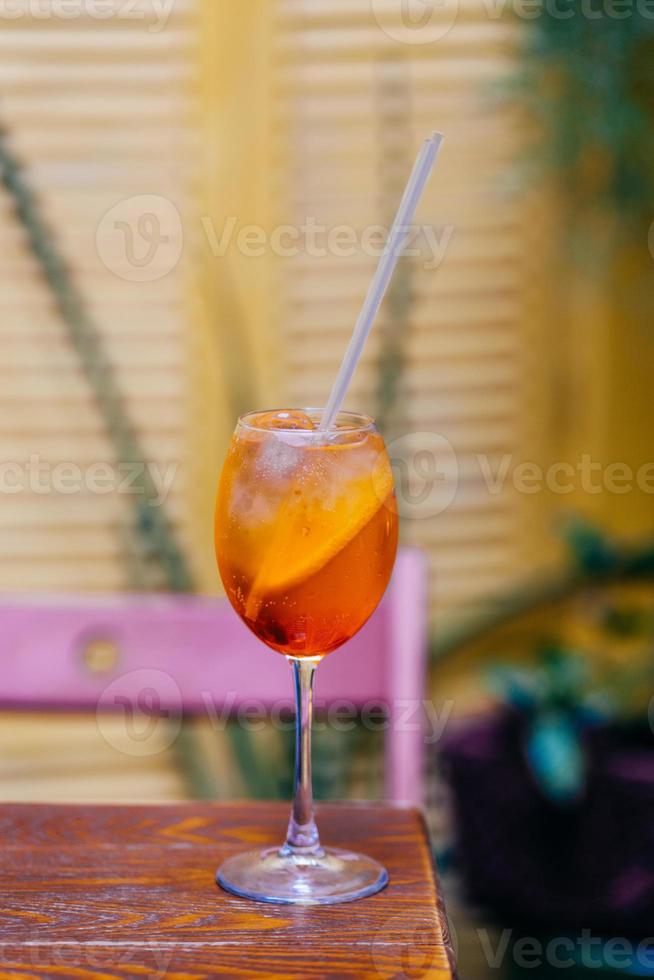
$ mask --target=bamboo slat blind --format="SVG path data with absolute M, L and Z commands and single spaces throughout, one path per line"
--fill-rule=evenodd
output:
M 77 18 L 66 19 L 56 14 L 62 5 L 41 3 L 37 18 L 26 4 L 22 16 L 3 17 L 0 35 L 0 118 L 20 159 L 106 344 L 150 462 L 177 468 L 168 503 L 175 524 L 183 530 L 187 508 L 184 488 L 189 396 L 186 360 L 187 301 L 184 258 L 163 276 L 137 282 L 111 238 L 112 226 L 102 238 L 102 218 L 116 205 L 134 198 L 133 221 L 139 219 L 141 194 L 167 199 L 184 217 L 187 211 L 195 134 L 189 83 L 193 73 L 197 27 L 194 3 L 176 1 L 165 24 L 158 30 L 152 3 L 116 6 L 123 15 L 97 20 L 82 3 Z M 114 589 L 136 584 L 128 575 L 125 553 L 132 497 L 120 492 L 90 492 L 86 486 L 87 468 L 104 460 L 114 463 L 112 450 L 78 361 L 6 194 L 0 195 L 0 332 L 3 350 L 0 425 L 3 463 L 19 464 L 10 477 L 24 484 L 19 492 L 3 493 L 0 514 L 0 589 Z M 63 462 L 76 465 L 84 476 L 81 492 L 58 492 L 52 485 L 52 469 Z M 44 492 L 36 488 L 25 467 L 36 457 L 42 465 Z M 134 223 L 133 247 L 137 257 L 147 251 L 149 228 L 140 240 Z
M 528 565 L 539 523 L 511 489 L 489 494 L 476 456 L 486 453 L 495 468 L 503 455 L 537 457 L 544 422 L 538 387 L 541 303 L 538 242 L 545 224 L 507 187 L 523 138 L 523 121 L 497 98 L 497 84 L 513 61 L 517 27 L 490 13 L 482 0 L 461 0 L 454 23 L 432 43 L 397 42 L 391 17 L 401 6 L 384 0 L 279 0 L 234 12 L 190 0 L 175 0 L 163 28 L 152 31 L 153 7 L 142 0 L 143 19 L 7 19 L 0 34 L 1 113 L 104 336 L 151 461 L 178 466 L 168 508 L 202 568 L 202 587 L 216 588 L 208 530 L 217 462 L 216 431 L 231 428 L 211 418 L 221 371 L 236 370 L 224 347 L 231 334 L 248 335 L 256 383 L 273 362 L 262 403 L 323 404 L 376 261 L 356 244 L 352 255 L 308 254 L 302 243 L 294 256 L 271 256 L 270 267 L 231 251 L 225 259 L 211 254 L 190 194 L 197 192 L 218 236 L 228 215 L 243 223 L 259 219 L 269 233 L 280 223 L 300 229 L 310 218 L 330 231 L 344 224 L 358 236 L 372 225 L 389 223 L 420 139 L 435 127 L 446 132 L 446 144 L 416 220 L 434 228 L 441 253 L 439 268 L 423 268 L 430 251 L 405 260 L 347 400 L 352 408 L 378 410 L 379 359 L 390 336 L 405 358 L 388 436 L 420 431 L 446 436 L 458 456 L 459 480 L 455 501 L 440 515 L 404 522 L 404 539 L 424 546 L 432 557 L 434 608 L 454 613 L 516 578 Z M 2 459 L 24 463 L 35 453 L 48 463 L 71 460 L 83 467 L 112 456 L 88 387 L 6 198 L 0 195 L 2 382 Z M 114 589 L 130 586 L 125 559 L 128 496 L 117 494 L 38 494 L 29 489 L 1 498 L 0 588 Z M 180 264 L 152 283 L 124 280 L 101 261 L 94 236 L 103 217 L 116 203 L 142 194 L 161 195 L 192 221 Z M 214 346 L 194 341 L 185 261 L 192 249 L 198 248 L 212 290 L 202 314 Z M 209 95 L 193 86 L 201 50 L 205 70 L 221 90 Z M 435 16 L 450 17 L 450 7 L 434 5 Z M 235 310 L 224 309 L 226 290 Z M 235 103 L 248 115 L 239 121 Z
M 353 227 L 358 241 L 366 226 L 390 221 L 421 139 L 434 129 L 443 130 L 447 139 L 415 221 L 433 226 L 440 240 L 448 243 L 438 269 L 425 269 L 428 250 L 402 264 L 412 302 L 404 306 L 397 341 L 405 360 L 390 436 L 419 431 L 442 434 L 452 444 L 458 459 L 458 490 L 445 512 L 403 523 L 405 540 L 424 546 L 431 556 L 434 610 L 457 613 L 522 575 L 537 531 L 510 485 L 501 493 L 488 492 L 476 455 L 485 454 L 494 469 L 504 453 L 516 459 L 537 451 L 538 409 L 535 387 L 534 333 L 539 279 L 533 253 L 539 230 L 525 201 L 507 191 L 524 135 L 524 121 L 498 98 L 498 83 L 510 69 L 515 55 L 516 25 L 491 17 L 481 0 L 459 3 L 456 22 L 433 43 L 420 44 L 417 30 L 408 43 L 396 41 L 400 5 L 362 0 L 329 3 L 276 0 L 275 78 L 281 146 L 275 184 L 287 223 L 301 225 L 309 218 L 322 227 Z M 281 329 L 290 404 L 324 404 L 376 261 L 356 246 L 352 255 L 308 254 L 306 248 L 279 260 L 282 289 Z M 376 411 L 380 350 L 396 309 L 391 298 L 385 305 L 347 399 L 349 407 Z M 434 5 L 434 16 L 449 17 L 451 5 Z M 392 31 L 382 31 L 373 14 Z

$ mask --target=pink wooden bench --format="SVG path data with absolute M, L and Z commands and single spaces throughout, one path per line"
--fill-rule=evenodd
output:
M 123 710 L 146 699 L 152 710 L 196 714 L 209 710 L 232 713 L 247 703 L 259 703 L 269 709 L 279 702 L 290 703 L 292 689 L 290 673 L 284 658 L 263 646 L 240 621 L 225 599 L 163 595 L 29 595 L 0 598 L 0 706 L 15 709 Z M 426 642 L 426 571 L 424 555 L 416 549 L 401 549 L 387 594 L 371 620 L 346 646 L 330 655 L 319 669 L 316 686 L 316 700 L 327 704 L 342 700 L 359 708 L 383 702 L 390 722 L 386 734 L 386 797 L 393 802 L 421 803 L 424 748 L 422 700 L 425 696 Z

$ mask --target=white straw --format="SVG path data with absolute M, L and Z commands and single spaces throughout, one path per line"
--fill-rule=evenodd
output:
M 331 426 L 342 404 L 360 356 L 410 230 L 411 221 L 443 140 L 442 133 L 433 133 L 431 137 L 424 141 L 415 163 L 401 201 L 384 250 L 369 288 L 323 414 L 318 429 L 323 432 Z

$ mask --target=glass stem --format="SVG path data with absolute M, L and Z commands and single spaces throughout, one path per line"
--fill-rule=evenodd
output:
M 320 658 L 300 658 L 288 657 L 293 672 L 296 704 L 294 795 L 286 842 L 281 852 L 285 855 L 315 855 L 322 854 L 317 827 L 314 818 L 311 767 L 311 739 L 313 688 L 314 676 Z

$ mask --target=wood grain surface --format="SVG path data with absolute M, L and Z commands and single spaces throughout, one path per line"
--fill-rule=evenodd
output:
M 284 839 L 288 807 L 279 803 L 137 805 L 133 806 L 5 805 L 0 808 L 0 859 L 2 878 L 0 926 L 0 978 L 80 977 L 109 978 L 142 977 L 194 980 L 213 977 L 305 978 L 312 980 L 453 978 L 449 945 L 423 821 L 418 811 L 380 806 L 322 805 L 317 813 L 323 842 L 364 851 L 388 866 L 391 884 L 383 892 L 362 901 L 329 907 L 296 907 L 259 904 L 229 896 L 214 884 L 214 871 L 224 858 L 244 849 L 272 844 Z

